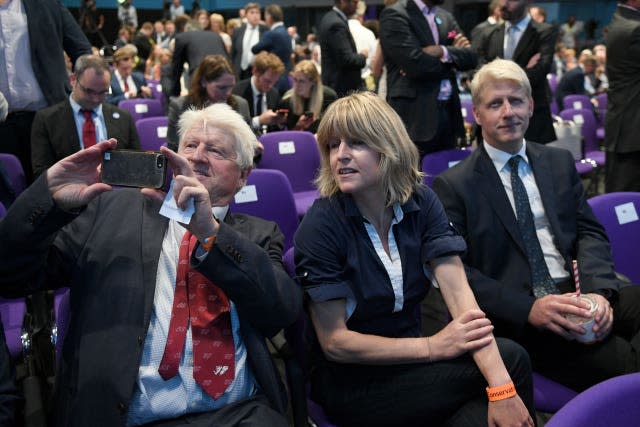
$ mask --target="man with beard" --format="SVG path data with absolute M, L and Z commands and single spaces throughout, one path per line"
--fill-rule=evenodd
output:
M 401 0 L 386 9 L 381 14 L 380 39 L 388 71 L 388 102 L 400 116 L 407 127 L 410 137 L 417 146 L 421 155 L 455 147 L 456 138 L 464 136 L 464 130 L 455 72 L 474 69 L 478 61 L 468 41 L 452 14 L 438 7 L 444 0 Z M 417 104 L 426 108 L 416 108 Z

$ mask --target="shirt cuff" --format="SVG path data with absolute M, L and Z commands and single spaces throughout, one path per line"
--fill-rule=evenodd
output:
M 452 62 L 452 61 L 447 48 L 445 46 L 441 46 L 443 50 L 443 56 L 440 58 L 441 62 L 445 63 L 449 63 Z

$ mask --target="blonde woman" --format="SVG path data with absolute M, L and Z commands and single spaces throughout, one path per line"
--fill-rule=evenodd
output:
M 209 30 L 217 33 L 221 36 L 228 54 L 231 52 L 232 43 L 230 35 L 226 31 L 225 23 L 224 18 L 221 14 L 213 13 L 209 16 L 210 24 Z
M 338 425 L 399 426 L 449 425 L 456 426 L 533 426 L 534 409 L 530 361 L 526 351 L 512 340 L 494 338 L 492 324 L 478 306 L 469 286 L 459 254 L 467 249 L 463 238 L 455 234 L 436 195 L 424 185 L 418 168 L 418 153 L 397 113 L 375 94 L 363 92 L 339 99 L 327 109 L 317 133 L 322 165 L 316 182 L 321 196 L 306 214 L 295 236 L 296 271 L 309 300 L 309 312 L 316 338 L 312 355 L 311 396 L 323 406 L 332 421 Z M 421 301 L 435 282 L 439 287 L 453 319 L 446 327 L 434 335 L 424 338 L 418 316 Z
M 290 110 L 287 119 L 287 127 L 291 130 L 304 130 L 316 133 L 318 126 L 322 114 L 331 103 L 337 99 L 337 95 L 335 91 L 329 87 L 322 84 L 319 72 L 313 62 L 309 60 L 304 60 L 297 63 L 291 74 L 293 85 L 292 89 L 288 90 L 284 95 L 281 102 L 280 108 L 284 108 Z

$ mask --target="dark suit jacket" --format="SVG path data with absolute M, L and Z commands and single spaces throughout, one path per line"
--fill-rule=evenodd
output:
M 236 79 L 239 80 L 240 79 L 241 65 L 241 60 L 243 52 L 243 40 L 247 27 L 246 23 L 239 27 L 235 29 L 231 37 L 232 39 L 232 46 L 231 55 L 232 65 L 236 73 Z M 259 40 L 261 40 L 263 36 L 268 30 L 266 26 L 262 24 L 258 25 L 259 36 Z
M 248 102 L 250 115 L 252 117 L 256 116 L 254 109 L 254 99 L 252 90 L 251 85 L 251 78 L 237 82 L 232 91 L 232 93 L 239 96 L 243 98 Z M 272 88 L 266 95 L 267 101 L 267 108 L 276 110 L 280 101 L 280 96 L 277 90 Z
M 280 58 L 285 67 L 285 72 L 282 73 L 276 85 L 279 93 L 283 94 L 290 88 L 288 72 L 292 70 L 292 64 L 291 60 L 292 48 L 291 39 L 285 27 L 281 25 L 272 30 L 265 32 L 259 42 L 253 46 L 252 51 L 255 54 L 264 51 L 271 52 Z
M 534 298 L 531 294 L 531 279 L 529 263 L 514 213 L 496 169 L 484 148 L 479 148 L 468 158 L 435 178 L 433 185 L 453 225 L 466 240 L 468 249 L 463 261 L 468 267 L 467 274 L 480 308 L 486 312 L 496 327 L 496 335 L 516 337 L 523 332 Z M 594 216 L 588 203 L 571 154 L 564 150 L 527 142 L 527 156 L 531 164 L 556 246 L 565 261 L 565 267 L 571 273 L 571 260 L 578 259 L 583 292 L 591 292 L 596 289 L 618 289 L 621 284 L 615 276 L 609 243 L 604 229 Z
M 319 26 L 318 35 L 321 50 L 322 82 L 336 91 L 340 98 L 352 91 L 361 89 L 363 85 L 361 78 L 361 70 L 366 64 L 365 56 L 357 52 L 355 43 L 349 29 L 348 24 L 335 10 L 330 10 L 323 17 Z
M 453 47 L 449 35 L 451 31 L 462 32 L 454 18 L 450 13 L 440 8 L 436 10 L 436 16 L 442 23 L 438 25 L 440 45 L 447 46 L 452 63 L 443 63 L 440 59 L 422 52 L 423 47 L 435 44 L 429 25 L 425 17 L 412 0 L 401 0 L 384 9 L 381 15 L 380 43 L 384 52 L 387 71 L 387 100 L 403 120 L 413 141 L 429 141 L 434 137 L 438 127 L 438 112 L 437 97 L 439 93 L 441 80 L 449 78 L 453 90 L 451 98 L 453 115 L 451 119 L 454 127 L 454 133 L 460 136 L 464 135 L 464 130 L 455 72 L 473 69 L 477 63 L 476 55 L 471 49 Z
M 197 31 L 188 31 L 177 34 L 175 38 L 175 45 L 172 60 L 172 69 L 171 73 L 173 85 L 171 91 L 172 96 L 180 96 L 180 81 L 184 68 L 183 64 L 187 62 L 189 66 L 189 73 L 192 74 L 206 55 L 222 55 L 228 58 L 227 52 L 221 37 L 216 32 L 199 30 Z
M 120 84 L 114 72 L 111 77 L 111 84 L 110 88 L 111 92 L 107 97 L 105 101 L 109 103 L 117 106 L 119 102 L 126 99 L 125 97 L 124 88 Z M 143 74 L 138 71 L 133 71 L 131 75 L 138 90 L 138 98 L 141 94 L 140 89 L 143 86 L 147 86 L 147 82 Z
M 640 144 L 637 136 L 640 131 L 640 69 L 640 12 L 635 12 L 619 5 L 610 24 L 606 39 L 607 53 L 607 76 L 609 80 L 608 101 L 608 107 L 605 119 L 605 144 L 607 151 L 622 153 L 636 152 L 640 151 Z
M 532 89 L 532 95 L 534 102 L 534 111 L 526 135 L 526 139 L 542 143 L 546 143 L 556 140 L 550 108 L 551 95 L 546 76 L 550 73 L 557 36 L 557 29 L 551 25 L 537 23 L 531 19 L 514 51 L 513 60 L 524 69 L 529 79 Z M 473 42 L 473 48 L 477 50 L 479 61 L 483 64 L 504 56 L 504 49 L 505 23 L 494 27 L 480 43 Z M 541 54 L 538 64 L 531 68 L 526 68 L 529 61 L 537 52 Z
M 556 104 L 557 104 L 559 111 L 563 110 L 563 100 L 565 96 L 573 94 L 587 94 L 584 88 L 585 78 L 584 70 L 579 65 L 573 69 L 563 74 L 559 82 L 554 95 Z
M 73 64 L 80 55 L 91 53 L 91 46 L 75 20 L 68 10 L 57 0 L 22 0 L 27 18 L 31 60 L 33 71 L 48 105 L 52 105 L 64 100 L 72 90 L 70 85 L 62 52 L 67 52 Z
M 31 142 L 32 163 L 35 178 L 58 161 L 80 150 L 80 143 L 70 102 L 67 100 L 37 112 L 32 125 Z M 134 121 L 129 113 L 110 104 L 102 103 L 102 109 L 108 138 L 116 138 L 118 142 L 118 149 L 140 149 L 140 144 Z
M 28 189 L 0 224 L 0 240 L 13 243 L 1 245 L 0 285 L 4 288 L 29 288 L 68 284 L 71 288 L 71 319 L 65 340 L 56 380 L 54 412 L 56 425 L 87 425 L 124 426 L 137 375 L 153 304 L 159 256 L 168 220 L 158 214 L 160 203 L 134 190 L 124 189 L 107 193 L 93 201 L 78 215 L 60 211 L 52 200 L 44 175 Z M 264 340 L 295 320 L 301 308 L 301 291 L 283 269 L 281 257 L 283 238 L 275 223 L 248 216 L 229 214 L 221 225 L 214 247 L 203 261 L 191 258 L 191 265 L 217 284 L 237 306 L 249 363 L 261 388 L 274 409 L 284 413 L 286 399 Z

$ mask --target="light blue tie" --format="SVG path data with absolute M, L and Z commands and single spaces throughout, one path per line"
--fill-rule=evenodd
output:
M 525 247 L 530 265 L 533 294 L 537 298 L 550 294 L 554 294 L 558 293 L 557 288 L 549 273 L 537 235 L 528 196 L 524 185 L 518 174 L 518 167 L 520 160 L 522 160 L 521 156 L 517 155 L 511 158 L 508 162 L 511 170 L 511 183 L 516 209 L 517 221 Z
M 515 49 L 517 45 L 517 33 L 519 30 L 518 26 L 513 25 L 509 27 L 507 35 L 507 42 L 506 47 L 504 53 L 504 59 L 512 59 Z

